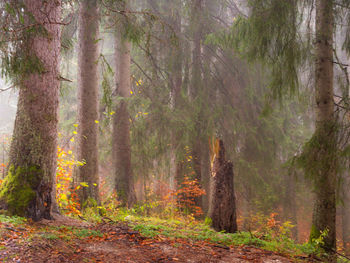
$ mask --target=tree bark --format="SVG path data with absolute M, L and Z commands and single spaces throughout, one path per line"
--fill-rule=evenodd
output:
M 292 236 L 294 240 L 298 240 L 298 236 L 297 215 L 296 207 L 297 209 L 296 200 L 296 187 L 294 175 L 293 173 L 288 173 L 284 175 L 285 179 L 286 180 L 284 180 L 286 188 L 284 196 L 284 207 L 283 205 L 284 219 L 286 221 L 290 221 L 294 226 L 291 231 Z
M 173 73 L 169 77 L 170 97 L 171 99 L 170 104 L 170 108 L 175 112 L 180 109 L 182 84 L 182 72 L 183 58 L 181 32 L 181 16 L 179 8 L 181 2 L 177 1 L 171 1 L 170 5 L 168 5 L 167 13 L 170 14 L 167 20 L 169 24 L 174 32 L 168 32 L 169 36 L 169 41 L 172 42 L 172 33 L 175 33 L 177 38 L 177 43 L 172 46 L 169 50 L 169 59 L 168 57 L 169 65 L 169 72 Z M 179 141 L 181 137 L 181 131 L 174 126 L 171 133 L 171 146 L 172 144 L 170 155 L 170 186 L 173 191 L 177 190 L 181 185 L 183 178 L 182 164 L 177 155 L 179 145 L 180 145 Z
M 210 199 L 211 201 L 209 216 L 211 219 L 213 228 L 217 231 L 222 231 L 224 230 L 229 233 L 233 233 L 237 231 L 236 212 L 235 197 L 234 193 L 233 168 L 233 164 L 225 159 L 225 152 L 224 145 L 222 140 L 220 140 L 219 143 L 218 155 L 215 158 L 213 166 L 213 176 L 211 194 L 212 195 Z
M 350 183 L 350 178 L 348 173 L 346 173 L 344 177 L 344 181 L 342 187 L 343 202 L 343 206 L 341 211 L 342 223 L 342 236 L 343 246 L 346 254 L 350 256 L 350 193 L 348 189 L 349 189 Z
M 79 33 L 78 40 L 79 44 L 78 65 L 78 118 L 78 159 L 86 163 L 82 166 L 78 167 L 78 181 L 87 183 L 89 187 L 81 187 L 79 195 L 80 201 L 82 205 L 91 198 L 97 201 L 99 200 L 98 189 L 99 180 L 98 161 L 98 135 L 99 129 L 98 125 L 99 115 L 99 84 L 98 69 L 99 47 L 99 9 L 97 0 L 81 0 L 79 15 Z
M 57 0 L 42 1 L 32 0 L 25 0 L 25 23 L 31 28 L 37 30 L 43 26 L 48 34 L 44 36 L 37 31 L 26 36 L 21 48 L 25 54 L 24 59 L 35 58 L 39 60 L 42 68 L 28 73 L 20 73 L 19 80 L 19 98 L 9 161 L 9 171 L 0 191 L 0 197 L 1 203 L 10 213 L 31 218 L 35 220 L 52 218 L 51 211 L 53 200 L 52 192 L 56 170 L 57 131 L 58 115 L 59 91 L 60 25 L 50 21 L 60 21 L 61 11 L 61 1 Z M 34 23 L 33 18 L 40 26 L 29 26 Z
M 333 5 L 333 1 L 325 0 L 316 0 L 316 25 L 315 62 L 316 70 L 315 74 L 316 82 L 316 109 L 317 115 L 315 136 L 317 149 L 316 157 L 319 169 L 316 169 L 315 180 L 315 192 L 316 200 L 314 206 L 313 221 L 310 239 L 318 238 L 324 230 L 328 232 L 324 239 L 324 248 L 328 253 L 333 254 L 336 248 L 336 146 L 336 140 L 335 136 L 336 122 L 334 114 L 333 89 L 333 26 L 334 22 Z M 335 261 L 331 255 L 328 262 Z
M 131 43 L 123 37 L 122 33 L 118 33 L 116 37 L 115 52 L 116 68 L 117 66 L 115 79 L 117 87 L 117 95 L 122 98 L 117 104 L 114 116 L 113 125 L 113 154 L 115 178 L 115 187 L 119 198 L 123 205 L 130 207 L 136 202 L 136 197 L 134 189 L 134 185 L 133 174 L 131 164 L 131 153 L 130 130 L 130 118 L 128 110 L 128 104 L 126 99 L 131 96 L 131 75 L 130 71 L 131 59 Z
M 189 97 L 191 102 L 194 103 L 195 107 L 201 107 L 201 105 L 196 105 L 197 100 L 200 93 L 202 82 L 202 48 L 201 11 L 203 8 L 203 0 L 192 0 L 192 21 L 193 39 L 192 62 L 192 73 L 191 84 L 189 88 Z M 202 119 L 201 112 L 200 108 L 199 111 L 195 116 L 194 123 L 195 121 L 195 129 L 193 142 L 192 149 L 192 161 L 195 178 L 201 185 L 202 177 L 202 170 L 201 172 L 202 165 L 201 156 L 202 158 L 201 143 L 202 139 L 201 128 L 201 123 Z M 202 208 L 202 197 L 195 197 L 195 202 L 198 207 Z

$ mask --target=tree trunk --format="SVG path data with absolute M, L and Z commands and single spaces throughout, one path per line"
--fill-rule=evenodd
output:
M 334 113 L 333 90 L 333 25 L 334 21 L 333 6 L 333 1 L 325 0 L 316 0 L 316 32 L 315 55 L 316 72 L 315 76 L 316 80 L 316 110 L 317 114 L 316 129 L 314 137 L 316 141 L 315 144 L 317 148 L 316 158 L 319 168 L 316 168 L 315 181 L 315 190 L 316 200 L 314 205 L 313 222 L 311 232 L 310 239 L 318 238 L 324 230 L 328 232 L 324 239 L 324 249 L 331 254 L 336 250 L 336 194 L 336 148 L 335 127 L 336 123 Z M 334 260 L 331 256 L 329 262 Z
M 229 233 L 233 233 L 237 231 L 236 212 L 235 197 L 234 193 L 233 168 L 233 164 L 225 159 L 225 151 L 222 139 L 219 142 L 219 148 L 213 164 L 213 176 L 211 194 L 212 195 L 210 199 L 211 201 L 209 216 L 211 219 L 213 228 L 217 231 L 222 231 L 224 230 Z
M 166 10 L 168 14 L 170 14 L 169 18 L 167 19 L 169 24 L 176 35 L 177 39 L 177 43 L 172 46 L 169 50 L 169 59 L 168 57 L 169 65 L 169 72 L 171 72 L 169 77 L 170 97 L 171 98 L 170 107 L 175 112 L 180 109 L 182 84 L 182 72 L 183 58 L 181 32 L 181 17 L 179 8 L 181 3 L 178 1 L 171 1 L 169 7 L 168 5 L 169 10 Z M 175 190 L 179 188 L 183 179 L 182 170 L 182 166 L 181 162 L 177 156 L 177 152 L 179 145 L 179 141 L 181 137 L 181 132 L 177 127 L 173 127 L 171 134 L 171 146 L 172 144 L 170 155 L 171 164 L 170 165 L 170 175 L 171 189 Z M 168 32 L 169 36 L 169 42 L 171 42 L 172 32 Z
M 116 37 L 115 53 L 116 67 L 117 67 L 116 72 L 115 80 L 117 83 L 117 93 L 122 99 L 117 104 L 114 116 L 113 125 L 113 154 L 115 178 L 115 186 L 119 200 L 121 201 L 123 205 L 130 207 L 136 202 L 136 198 L 134 188 L 133 174 L 131 164 L 131 153 L 130 130 L 130 118 L 128 110 L 128 104 L 126 100 L 131 94 L 131 75 L 130 71 L 131 59 L 131 43 L 118 33 Z
M 98 135 L 99 129 L 98 125 L 99 115 L 99 81 L 98 72 L 99 44 L 98 40 L 99 36 L 99 9 L 97 0 L 81 0 L 79 15 L 79 33 L 78 40 L 79 44 L 78 65 L 78 104 L 78 159 L 81 161 L 85 161 L 85 165 L 78 167 L 78 178 L 79 182 L 86 182 L 89 187 L 81 187 L 80 195 L 80 201 L 82 205 L 90 199 L 99 200 L 98 191 L 99 176 L 98 167 Z
M 342 219 L 342 236 L 343 246 L 346 254 L 350 256 L 350 194 L 349 190 L 350 182 L 350 178 L 348 173 L 346 173 L 342 187 L 343 195 L 343 205 L 341 213 Z
M 61 9 L 61 2 L 57 0 L 42 1 L 32 0 L 24 0 L 26 11 L 31 15 L 26 15 L 25 20 L 29 27 L 38 30 L 40 26 L 32 26 L 31 16 L 48 32 L 46 37 L 36 31 L 27 35 L 20 49 L 25 53 L 25 59 L 34 58 L 38 59 L 43 69 L 36 68 L 32 72 L 23 73 L 19 76 L 19 98 L 9 161 L 9 171 L 0 191 L 0 197 L 1 203 L 10 213 L 31 218 L 36 221 L 43 218 L 51 220 L 52 192 L 56 170 L 57 130 L 58 117 L 59 85 L 60 27 L 57 23 L 50 23 L 50 21 L 60 21 Z
M 210 163 L 210 154 L 208 140 L 202 140 L 201 145 L 202 152 L 201 161 L 201 185 L 204 190 L 205 190 L 205 194 L 202 197 L 202 204 L 203 214 L 205 217 L 208 213 L 209 209 L 209 205 L 210 185 L 211 170 Z
M 292 236 L 294 240 L 298 240 L 298 230 L 297 221 L 296 200 L 296 188 L 294 174 L 292 173 L 289 173 L 285 174 L 285 180 L 284 180 L 286 188 L 284 198 L 283 213 L 284 211 L 284 220 L 286 221 L 290 221 L 294 226 L 291 231 Z
M 201 105 L 196 105 L 199 103 L 198 96 L 199 96 L 202 82 L 202 46 L 201 13 L 203 6 L 203 0 L 193 0 L 192 11 L 192 21 L 193 39 L 192 62 L 192 75 L 191 84 L 189 90 L 189 97 L 192 103 L 194 103 L 194 107 L 201 107 Z M 199 110 L 194 119 L 195 125 L 195 132 L 193 141 L 192 150 L 193 167 L 195 178 L 200 185 L 202 180 L 201 177 L 202 173 L 201 168 L 201 156 L 202 158 L 201 149 L 201 121 L 202 117 Z M 202 197 L 195 197 L 195 202 L 197 206 L 202 208 Z

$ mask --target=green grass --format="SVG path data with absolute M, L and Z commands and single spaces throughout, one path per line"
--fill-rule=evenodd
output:
M 158 236 L 163 236 L 172 239 L 186 239 L 196 241 L 204 241 L 225 246 L 234 246 L 245 245 L 254 246 L 263 249 L 280 253 L 291 256 L 310 254 L 318 253 L 317 248 L 309 243 L 301 244 L 297 244 L 287 236 L 273 237 L 267 235 L 260 237 L 255 232 L 255 235 L 249 232 L 226 233 L 222 232 L 217 232 L 203 222 L 199 221 L 166 220 L 154 217 L 141 217 L 133 215 L 129 215 L 126 220 L 133 229 L 140 232 L 144 236 L 151 238 Z
M 19 225 L 23 224 L 27 222 L 26 218 L 15 216 L 8 216 L 1 214 L 0 215 L 0 222 L 3 223 L 11 224 L 15 225 Z
M 103 234 L 99 231 L 97 231 L 89 229 L 82 228 L 78 228 L 67 226 L 47 226 L 37 230 L 36 233 L 34 233 L 32 237 L 37 237 L 49 240 L 54 240 L 59 239 L 67 241 L 71 241 L 77 239 L 82 239 L 90 237 L 103 237 Z
M 45 233 L 40 236 L 45 239 L 52 240 L 59 239 L 60 237 L 54 233 Z
M 74 235 L 79 238 L 94 237 L 103 237 L 103 234 L 101 232 L 93 230 L 87 229 L 74 229 L 73 234 Z

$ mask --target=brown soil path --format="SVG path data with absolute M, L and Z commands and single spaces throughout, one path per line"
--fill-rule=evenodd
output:
M 124 225 L 104 223 L 105 224 L 92 225 L 76 220 L 68 219 L 62 217 L 55 221 L 43 221 L 39 223 L 33 223 L 23 227 L 14 227 L 4 224 L 0 225 L 0 262 L 28 262 L 43 263 L 74 262 L 78 263 L 91 262 L 117 263 L 122 262 L 138 263 L 155 262 L 161 263 L 186 262 L 190 263 L 201 262 L 205 263 L 216 262 L 243 262 L 280 263 L 295 262 L 295 261 L 274 253 L 251 247 L 223 247 L 203 242 L 194 242 L 187 240 L 175 240 L 159 238 L 155 239 L 148 239 Z M 84 229 L 90 231 L 94 231 L 100 235 L 93 235 L 82 238 L 68 239 L 64 237 L 48 236 L 44 237 L 47 232 L 42 232 L 45 227 L 59 229 L 67 233 L 73 229 Z

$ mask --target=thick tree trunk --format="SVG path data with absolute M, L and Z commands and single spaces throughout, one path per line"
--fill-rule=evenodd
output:
M 333 29 L 334 18 L 333 9 L 333 1 L 325 0 L 316 0 L 316 41 L 315 45 L 316 71 L 316 107 L 317 115 L 315 136 L 317 151 L 316 155 L 318 168 L 315 175 L 315 188 L 316 200 L 314 206 L 313 222 L 310 236 L 311 240 L 320 236 L 322 232 L 327 231 L 327 234 L 324 240 L 324 249 L 331 254 L 336 250 L 336 228 L 335 224 L 336 220 L 336 156 L 335 122 L 333 95 Z M 330 257 L 329 261 L 335 260 Z
M 220 140 L 219 143 L 218 155 L 215 158 L 213 166 L 213 174 L 211 194 L 211 201 L 209 215 L 212 221 L 212 226 L 216 231 L 220 231 L 224 230 L 229 233 L 233 233 L 237 231 L 236 212 L 235 197 L 234 193 L 233 168 L 233 164 L 225 159 L 225 152 L 224 145 L 222 140 Z
M 39 33 L 29 34 L 23 43 L 22 51 L 27 52 L 26 59 L 31 58 L 39 59 L 43 68 L 30 73 L 19 76 L 19 98 L 9 162 L 9 171 L 0 191 L 0 197 L 1 203 L 10 213 L 31 218 L 36 221 L 43 218 L 51 219 L 52 193 L 56 169 L 57 130 L 58 114 L 59 84 L 60 32 L 60 26 L 50 21 L 60 21 L 61 9 L 61 2 L 57 0 L 42 1 L 32 0 L 24 0 L 26 10 L 40 25 L 44 27 L 48 34 L 44 36 Z M 27 16 L 28 26 L 33 23 Z
M 79 44 L 78 65 L 78 100 L 79 104 L 78 109 L 78 160 L 85 161 L 85 165 L 78 167 L 78 178 L 79 182 L 86 182 L 89 187 L 81 187 L 80 198 L 81 205 L 90 199 L 99 200 L 98 191 L 99 176 L 98 167 L 98 135 L 99 129 L 98 125 L 99 115 L 99 84 L 98 69 L 99 47 L 99 9 L 97 0 L 81 0 L 79 15 L 79 33 L 78 40 Z
M 116 49 L 115 53 L 116 67 L 117 67 L 116 72 L 115 80 L 117 84 L 117 94 L 123 99 L 117 104 L 114 116 L 113 125 L 113 146 L 115 181 L 115 187 L 119 198 L 123 205 L 130 207 L 136 202 L 136 197 L 134 189 L 134 185 L 133 174 L 131 164 L 131 153 L 130 130 L 130 118 L 128 110 L 128 105 L 126 100 L 123 100 L 131 96 L 131 75 L 130 71 L 131 59 L 131 44 L 128 40 L 124 39 L 121 34 L 117 34 L 115 47 Z

